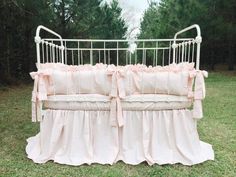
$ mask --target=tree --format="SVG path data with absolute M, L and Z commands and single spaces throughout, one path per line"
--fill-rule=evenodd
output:
M 101 4 L 101 1 L 95 0 L 86 1 L 84 0 L 55 0 L 53 7 L 56 14 L 57 28 L 61 30 L 62 35 L 64 38 L 101 39 L 119 39 L 123 38 L 126 30 L 124 21 L 120 18 L 121 10 L 117 1 L 112 1 L 109 5 L 105 3 L 106 4 Z M 114 55 L 111 51 L 111 57 Z M 89 59 L 89 56 L 83 58 Z M 86 43 L 88 44 L 83 45 L 90 45 L 90 43 Z M 103 47 L 102 43 L 99 44 Z
M 155 4 L 151 4 L 149 8 L 144 15 L 144 19 L 141 26 L 141 33 L 140 38 L 148 38 L 152 37 L 167 38 L 172 38 L 174 33 L 183 28 L 196 23 L 200 25 L 202 32 L 203 40 L 201 56 L 201 63 L 204 64 L 210 65 L 213 70 L 216 63 L 223 63 L 228 62 L 228 69 L 234 69 L 233 65 L 235 62 L 234 57 L 236 52 L 232 49 L 236 46 L 235 42 L 236 40 L 236 14 L 236 2 L 232 0 L 221 1 L 219 0 L 191 0 L 187 1 L 181 0 L 162 0 L 159 5 Z
M 36 55 L 34 41 L 35 31 L 38 25 L 44 25 L 58 32 L 65 38 L 123 38 L 125 31 L 124 23 L 120 16 L 121 9 L 118 7 L 118 3 L 114 0 L 110 6 L 106 5 L 102 7 L 100 6 L 101 0 L 44 0 L 37 1 L 27 0 L 2 0 L 0 3 L 0 50 L 2 51 L 0 54 L 0 85 L 4 83 L 5 84 L 15 83 L 15 81 L 24 79 L 29 80 L 29 72 L 35 69 Z

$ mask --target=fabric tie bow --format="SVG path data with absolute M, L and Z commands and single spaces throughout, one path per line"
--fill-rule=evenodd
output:
M 111 99 L 110 118 L 110 122 L 111 126 L 117 126 L 122 127 L 124 124 L 123 116 L 122 114 L 121 99 L 125 97 L 125 92 L 123 80 L 125 74 L 123 70 L 116 69 L 114 70 L 108 70 L 108 75 L 111 76 L 112 76 L 112 86 L 110 95 Z
M 49 76 L 50 74 L 50 72 L 48 71 L 40 71 L 36 72 L 31 72 L 30 75 L 34 80 L 34 87 L 32 93 L 32 100 L 31 98 L 32 104 L 32 122 L 41 121 L 42 119 L 42 102 L 43 100 L 47 100 L 47 87 L 46 80 L 45 76 Z
M 202 105 L 202 101 L 205 97 L 206 92 L 204 78 L 205 76 L 206 78 L 208 77 L 208 73 L 205 71 L 196 71 L 195 85 L 194 92 L 194 96 L 193 113 L 193 117 L 197 119 L 201 119 L 203 116 Z

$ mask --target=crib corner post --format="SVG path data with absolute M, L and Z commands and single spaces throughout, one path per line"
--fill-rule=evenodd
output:
M 60 47 L 61 51 L 61 60 L 63 64 L 65 64 L 64 61 L 64 52 L 65 48 L 62 44 Z
M 37 59 L 38 71 L 40 68 L 40 44 L 41 40 L 40 36 L 36 35 L 35 37 L 36 49 Z
M 176 53 L 175 55 L 176 51 L 177 45 L 175 40 L 172 45 L 173 51 L 173 63 L 177 63 L 175 61 L 176 58 L 175 57 Z
M 202 39 L 202 38 L 199 34 L 195 39 L 195 41 L 197 45 L 196 61 L 196 70 L 199 70 L 200 66 L 200 50 Z

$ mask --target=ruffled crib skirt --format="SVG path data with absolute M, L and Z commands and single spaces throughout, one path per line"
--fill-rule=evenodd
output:
M 40 124 L 40 132 L 35 136 L 28 139 L 26 150 L 28 157 L 37 163 L 44 163 L 50 160 L 61 164 L 76 165 L 96 163 L 103 164 L 112 164 L 120 160 L 124 161 L 125 163 L 135 165 L 147 160 L 148 165 L 156 164 L 168 164 L 181 163 L 185 165 L 193 165 L 208 160 L 214 160 L 214 153 L 211 145 L 200 141 L 197 131 L 196 120 L 192 118 L 192 111 L 186 110 L 145 111 L 123 111 L 124 127 L 115 127 L 110 125 L 110 111 L 77 111 L 55 110 L 45 110 L 45 114 L 43 119 Z

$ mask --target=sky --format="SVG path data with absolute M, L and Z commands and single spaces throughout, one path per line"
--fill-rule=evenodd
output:
M 132 41 L 137 38 L 137 37 L 140 32 L 140 27 L 143 15 L 145 11 L 148 7 L 149 5 L 148 1 L 152 1 L 150 0 L 118 0 L 119 5 L 122 9 L 121 16 L 124 20 L 126 25 L 127 25 L 127 31 L 125 36 L 124 37 L 128 39 L 130 42 L 129 41 L 130 50 L 131 52 L 135 50 L 136 46 L 136 44 Z M 109 4 L 113 0 L 104 0 L 104 2 L 106 2 Z M 159 0 L 155 0 L 153 1 L 157 1 Z
M 139 32 L 139 29 L 140 25 L 144 12 L 148 7 L 148 3 L 147 0 L 119 0 L 119 4 L 122 9 L 121 17 L 125 20 L 125 22 L 128 27 L 127 33 L 127 37 L 132 38 L 136 36 Z
M 118 0 L 119 5 L 122 9 L 121 16 L 124 20 L 128 28 L 127 33 L 127 38 L 132 38 L 136 36 L 140 31 L 139 32 L 140 25 L 143 15 L 145 11 L 148 7 L 148 0 Z M 103 0 L 109 4 L 113 0 Z

